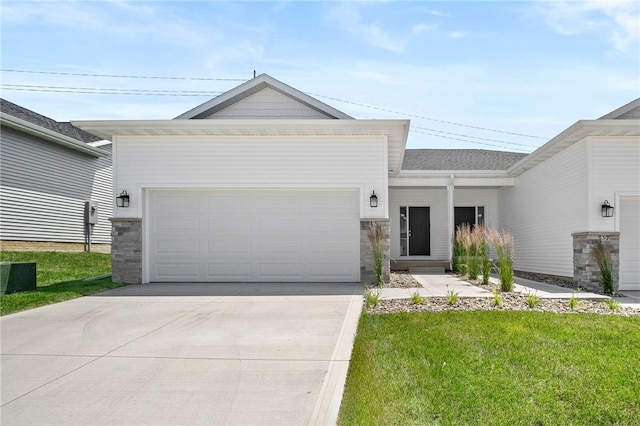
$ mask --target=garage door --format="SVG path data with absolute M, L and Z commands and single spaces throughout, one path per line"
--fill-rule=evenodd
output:
M 149 281 L 162 282 L 347 282 L 359 281 L 359 213 L 358 190 L 156 190 L 149 192 Z
M 619 290 L 640 290 L 640 197 L 626 197 L 621 199 L 618 207 L 619 213 L 620 247 L 620 277 Z

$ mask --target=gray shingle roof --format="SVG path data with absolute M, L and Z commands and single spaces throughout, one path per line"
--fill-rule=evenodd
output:
M 473 149 L 406 149 L 402 169 L 403 170 L 505 170 L 529 154 L 521 153 Z
M 55 132 L 72 138 L 85 143 L 98 141 L 102 139 L 97 137 L 74 126 L 68 122 L 59 122 L 30 110 L 8 101 L 4 99 L 0 98 L 0 110 L 4 113 L 31 123 Z

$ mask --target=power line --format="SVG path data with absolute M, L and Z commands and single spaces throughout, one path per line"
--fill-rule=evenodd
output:
M 55 86 L 15 85 L 3 84 L 4 89 L 9 90 L 34 91 L 89 94 L 107 94 L 161 96 L 205 96 L 223 93 L 219 91 L 193 91 L 179 90 L 169 91 L 134 89 L 74 88 L 75 87 Z M 311 96 L 324 98 L 352 105 L 400 115 L 415 118 L 446 124 L 481 130 L 523 137 L 547 140 L 543 137 L 500 130 L 450 121 L 373 106 L 308 92 L 304 92 Z M 119 78 L 177 80 L 208 81 L 246 81 L 246 79 L 228 78 L 182 77 L 147 76 L 133 75 L 100 74 L 42 71 L 7 69 L 0 69 L 3 72 L 77 76 Z M 497 142 L 505 144 L 535 147 L 535 146 L 478 137 L 447 132 L 425 128 L 421 129 L 457 136 L 470 137 L 477 139 Z M 417 126 L 411 126 L 417 128 L 422 128 Z
M 443 120 L 433 118 L 409 113 L 396 111 L 384 108 L 363 104 L 353 102 L 331 97 L 305 92 L 307 95 L 329 99 L 349 104 L 368 108 L 410 117 L 423 119 L 431 121 L 475 129 L 500 133 L 524 137 L 539 139 L 548 139 L 543 137 L 506 131 L 470 125 L 466 124 Z
M 454 137 L 447 136 L 416 130 L 410 129 L 410 132 L 422 134 L 445 139 L 453 140 L 480 145 L 495 147 L 503 149 L 506 147 L 494 144 L 479 142 L 471 140 Z M 523 148 L 512 148 L 524 152 L 531 152 Z
M 185 91 L 169 90 L 137 89 L 123 89 L 101 88 L 79 87 L 53 86 L 23 85 L 2 84 L 3 90 L 29 91 L 36 92 L 72 93 L 85 94 L 91 94 L 130 95 L 165 96 L 190 96 L 194 97 L 211 96 L 217 94 L 224 93 L 219 91 Z
M 450 135 L 476 139 L 510 145 L 520 146 L 524 147 L 537 148 L 536 145 L 523 144 L 512 142 L 494 139 L 480 137 L 469 135 L 449 132 L 417 126 L 412 125 L 411 128 L 414 129 L 419 129 L 434 132 Z
M 230 78 L 216 78 L 194 77 L 176 77 L 154 76 L 126 75 L 104 74 L 80 73 L 64 72 L 42 71 L 25 70 L 5 69 L 0 69 L 2 72 L 25 73 L 36 74 L 59 75 L 95 77 L 119 78 L 142 79 L 178 80 L 210 81 L 237 81 L 244 82 L 248 79 Z

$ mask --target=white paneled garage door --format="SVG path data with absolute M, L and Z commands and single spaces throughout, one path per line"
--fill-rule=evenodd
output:
M 618 207 L 619 215 L 620 245 L 620 277 L 619 290 L 640 290 L 640 197 L 626 197 L 621 199 Z
M 155 190 L 148 193 L 149 243 L 149 277 L 151 282 L 341 282 L 359 281 L 359 213 L 358 190 Z

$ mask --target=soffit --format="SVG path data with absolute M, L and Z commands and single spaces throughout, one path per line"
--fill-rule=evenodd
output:
M 409 120 L 348 120 L 322 119 L 302 120 L 298 119 L 286 120 L 275 119 L 261 120 L 179 120 L 175 120 L 95 121 L 73 121 L 74 125 L 99 137 L 110 140 L 117 136 L 164 136 L 352 136 L 387 136 L 388 144 L 388 166 L 390 175 L 396 174 L 401 168 L 410 122 Z

